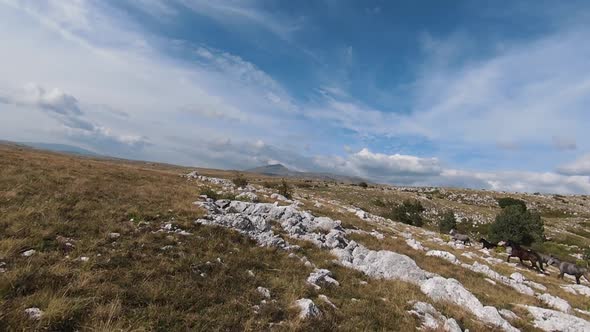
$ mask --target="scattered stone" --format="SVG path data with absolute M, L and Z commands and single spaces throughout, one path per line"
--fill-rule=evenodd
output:
M 83 262 L 87 262 L 89 261 L 89 257 L 83 256 L 78 259 L 81 259 L 79 260 Z
M 5 273 L 6 271 L 6 263 L 4 262 L 0 262 L 0 273 Z
M 425 249 L 420 242 L 412 238 L 408 238 L 407 240 L 406 238 L 406 242 L 412 249 L 417 250 L 424 251 Z
M 320 284 L 323 285 L 330 285 L 339 286 L 339 282 L 332 278 L 332 272 L 326 269 L 315 269 L 309 276 L 307 279 L 307 283 L 313 286 L 317 289 L 321 288 Z
M 385 238 L 384 234 L 381 233 L 375 230 L 372 230 L 369 234 L 374 237 L 380 240 L 383 240 Z
M 335 309 L 337 308 L 329 299 L 326 295 L 321 294 L 319 295 L 318 296 L 319 300 L 320 299 L 329 305 L 333 308 Z
M 460 332 L 462 331 L 455 319 L 451 318 L 447 318 L 434 308 L 431 304 L 423 302 L 415 302 L 413 305 L 413 309 L 408 312 L 418 317 L 422 322 L 422 329 L 438 330 L 441 329 L 444 331 L 455 332 Z
M 22 253 L 22 256 L 27 257 L 29 257 L 36 253 L 37 252 L 33 249 L 29 249 L 31 250 L 27 250 Z
M 564 313 L 559 311 L 531 306 L 523 305 L 534 318 L 534 326 L 545 331 L 575 332 L 590 331 L 590 322 L 572 315 Z
M 247 270 L 247 272 L 248 276 L 253 277 L 255 277 L 255 275 L 253 271 L 251 270 Z
M 113 240 L 114 240 L 118 239 L 121 235 L 120 233 L 112 232 L 114 233 L 109 233 L 109 238 Z
M 545 293 L 546 294 L 538 294 L 536 297 L 542 301 L 544 303 L 549 306 L 553 308 L 561 311 L 565 313 L 569 313 L 573 310 L 572 309 L 569 303 L 566 301 L 558 297 Z
M 257 287 L 257 291 L 265 298 L 270 298 L 271 296 L 270 290 L 264 287 Z
M 506 319 L 512 321 L 519 319 L 519 317 L 513 312 L 507 309 L 500 309 L 499 311 L 500 315 L 504 317 Z
M 489 306 L 483 306 L 479 300 L 456 280 L 451 278 L 447 279 L 439 276 L 437 276 L 422 283 L 420 287 L 423 292 L 431 298 L 437 301 L 447 301 L 457 305 L 471 312 L 483 322 L 501 328 L 506 331 L 517 332 L 518 330 L 509 324 L 505 319 L 501 317 L 496 308 Z
M 513 272 L 510 276 L 511 279 L 519 283 L 523 283 L 525 281 L 525 277 L 520 273 L 516 272 L 514 274 Z
M 241 199 L 246 200 L 252 202 L 258 202 L 259 200 L 258 196 L 252 192 L 243 192 L 236 196 L 237 199 Z
M 295 303 L 297 307 L 298 307 L 300 311 L 299 316 L 300 319 L 304 319 L 313 318 L 317 317 L 321 315 L 321 313 L 319 309 L 312 300 L 305 298 L 304 298 L 297 300 Z
M 429 250 L 426 254 L 426 256 L 430 256 L 439 257 L 448 261 L 455 265 L 460 264 L 459 260 L 456 257 L 456 256 L 448 252 L 439 250 Z
M 33 307 L 25 309 L 25 314 L 27 314 L 30 320 L 40 320 L 42 317 L 44 313 L 43 311 L 36 307 Z

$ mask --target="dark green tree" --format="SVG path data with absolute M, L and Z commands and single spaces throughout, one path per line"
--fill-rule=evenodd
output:
M 242 173 L 237 172 L 235 176 L 232 180 L 233 183 L 238 187 L 244 187 L 248 185 L 248 181 L 244 176 Z
M 293 198 L 292 197 L 292 191 L 290 185 L 287 183 L 285 179 L 282 179 L 280 184 L 278 187 L 278 193 L 283 196 L 289 199 Z
M 419 201 L 413 200 L 405 200 L 402 204 L 394 208 L 391 213 L 391 218 L 410 225 L 419 226 L 419 227 L 423 225 L 423 219 L 421 213 L 425 210 Z
M 497 200 L 500 207 L 501 208 L 503 209 L 509 206 L 515 205 L 518 206 L 524 210 L 526 210 L 527 209 L 526 204 L 524 201 L 517 199 L 509 197 L 504 197 Z
M 489 230 L 489 239 L 491 242 L 506 241 L 510 240 L 516 243 L 524 245 L 529 245 L 535 242 L 542 242 L 544 238 L 544 224 L 539 214 L 535 211 L 530 211 L 522 208 L 521 204 L 513 204 L 505 207 L 496 218 L 494 223 L 491 224 Z
M 457 221 L 455 216 L 454 211 L 450 210 L 447 211 L 442 214 L 442 218 L 439 222 L 439 231 L 442 233 L 447 233 L 451 231 L 449 230 L 456 229 L 457 224 Z

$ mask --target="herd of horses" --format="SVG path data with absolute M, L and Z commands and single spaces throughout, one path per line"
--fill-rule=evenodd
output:
M 524 248 L 512 241 L 503 241 L 496 243 L 492 243 L 483 238 L 482 237 L 479 241 L 485 249 L 494 249 L 500 246 L 508 248 L 507 253 L 508 253 L 507 262 L 509 262 L 512 257 L 518 257 L 522 265 L 526 265 L 523 261 L 528 261 L 531 263 L 531 267 L 540 272 L 546 272 L 543 265 L 547 266 L 552 265 L 558 267 L 560 272 L 558 278 L 563 279 L 565 273 L 574 276 L 577 284 L 580 284 L 580 279 L 582 276 L 590 283 L 590 274 L 587 268 L 579 266 L 570 262 L 562 261 L 552 255 L 547 255 L 538 253 L 530 249 Z M 453 240 L 463 242 L 464 245 L 471 245 L 471 241 L 468 235 L 458 233 L 452 229 L 450 233 Z

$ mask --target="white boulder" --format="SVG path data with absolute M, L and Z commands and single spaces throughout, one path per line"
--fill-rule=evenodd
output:
M 564 313 L 559 311 L 524 305 L 524 306 L 534 318 L 533 325 L 541 330 L 548 331 L 573 332 L 581 332 L 590 331 L 590 322 L 572 315 Z
M 426 253 L 426 257 L 427 256 L 439 257 L 452 263 L 453 264 L 458 264 L 460 263 L 456 256 L 448 252 L 439 250 L 430 250 Z
M 299 309 L 300 310 L 299 317 L 301 319 L 305 319 L 317 317 L 321 315 L 321 311 L 319 309 L 312 300 L 305 298 L 303 298 L 296 301 L 295 304 Z
M 36 307 L 31 307 L 26 309 L 25 310 L 25 314 L 30 318 L 28 319 L 36 320 L 40 320 L 42 317 L 44 313 L 43 311 Z

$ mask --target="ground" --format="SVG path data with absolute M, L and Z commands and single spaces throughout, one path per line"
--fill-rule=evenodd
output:
M 210 182 L 193 180 L 181 176 L 195 170 L 206 176 L 229 179 L 236 178 L 236 172 L 181 167 L 170 165 L 111 159 L 99 159 L 47 152 L 10 145 L 0 145 L 0 265 L 0 330 L 102 331 L 209 330 L 413 330 L 423 322 L 411 313 L 412 301 L 431 302 L 444 316 L 455 318 L 461 327 L 472 331 L 491 330 L 462 307 L 430 300 L 416 285 L 398 280 L 376 280 L 339 264 L 331 253 L 304 241 L 288 240 L 302 247 L 294 253 L 306 257 L 319 268 L 329 269 L 340 285 L 316 289 L 305 282 L 313 268 L 290 256 L 290 252 L 271 247 L 261 247 L 253 240 L 231 229 L 194 223 L 207 212 L 194 203 L 205 192 L 234 199 L 236 194 Z M 348 184 L 317 181 L 292 180 L 289 184 L 300 207 L 316 215 L 341 220 L 344 227 L 358 230 L 351 238 L 371 249 L 392 251 L 408 255 L 423 269 L 460 282 L 484 304 L 513 311 L 519 316 L 512 324 L 522 330 L 536 330 L 533 320 L 521 304 L 550 308 L 535 296 L 523 294 L 502 283 L 490 284 L 482 273 L 469 270 L 408 246 L 402 233 L 430 248 L 452 253 L 465 264 L 487 263 L 478 247 L 456 248 L 433 239 L 446 237 L 433 231 L 439 211 L 451 208 L 466 218 L 459 228 L 475 236 L 498 211 L 494 198 L 508 196 L 524 199 L 532 206 L 542 211 L 550 240 L 538 250 L 575 260 L 588 245 L 590 204 L 586 196 L 529 195 L 442 188 L 404 188 L 374 185 L 364 188 Z M 518 271 L 529 280 L 544 285 L 550 294 L 566 300 L 574 308 L 584 311 L 590 309 L 590 298 L 566 292 L 561 286 L 569 283 L 555 279 L 555 270 L 545 276 L 520 266 L 498 263 L 490 266 L 504 276 Z M 432 222 L 419 229 L 380 218 L 359 218 L 356 212 L 362 210 L 373 216 L 387 215 L 389 208 L 407 198 L 419 199 L 427 209 L 424 216 Z M 258 189 L 261 201 L 274 202 L 270 195 L 281 179 L 245 173 L 245 178 Z M 302 298 L 312 298 L 321 311 L 321 317 L 301 320 L 294 302 Z M 26 308 L 39 308 L 43 313 L 39 319 L 30 318 Z M 270 289 L 270 298 L 264 298 L 257 287 Z M 321 294 L 327 296 L 336 308 L 319 299 Z M 489 257 L 504 260 L 504 254 L 492 252 Z M 587 320 L 584 313 L 576 311 L 571 313 Z M 383 234 L 383 238 L 370 235 L 374 231 Z

